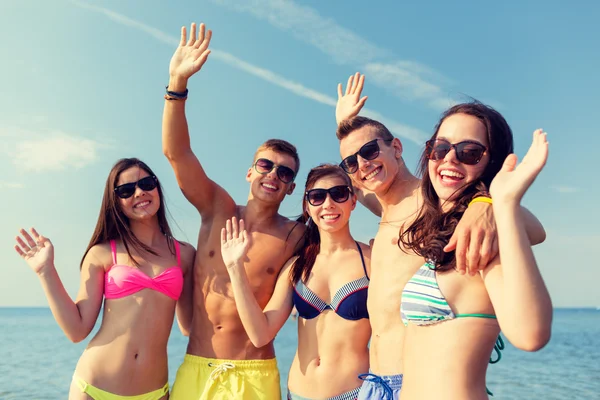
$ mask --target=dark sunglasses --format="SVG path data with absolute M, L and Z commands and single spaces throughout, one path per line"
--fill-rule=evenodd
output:
M 357 155 L 360 155 L 363 159 L 368 160 L 372 160 L 378 157 L 380 152 L 380 148 L 378 144 L 379 138 L 366 143 L 355 153 L 343 159 L 339 165 L 346 173 L 351 174 L 355 173 L 359 168 Z M 387 143 L 391 142 L 394 139 L 380 139 Z
M 305 197 L 308 202 L 313 206 L 317 206 L 322 205 L 325 201 L 328 194 L 334 202 L 339 203 L 343 203 L 348 200 L 352 191 L 348 186 L 341 185 L 339 186 L 335 186 L 328 189 L 324 189 L 320 188 L 310 190 L 305 193 Z
M 126 199 L 131 197 L 135 192 L 136 186 L 145 191 L 149 191 L 153 190 L 157 187 L 158 183 L 156 176 L 147 176 L 135 182 L 128 183 L 115 187 L 114 190 L 117 196 L 122 199 Z
M 457 160 L 462 163 L 468 165 L 475 165 L 481 160 L 487 149 L 481 143 L 474 141 L 464 141 L 453 144 L 443 139 L 433 139 L 426 142 L 426 154 L 429 160 L 437 161 L 443 159 L 453 148 L 455 151 Z
M 275 167 L 277 176 L 282 182 L 286 184 L 291 183 L 294 179 L 296 174 L 292 169 L 283 165 L 276 165 L 273 161 L 263 158 L 261 158 L 255 161 L 254 167 L 256 171 L 260 174 L 266 174 L 271 172 Z

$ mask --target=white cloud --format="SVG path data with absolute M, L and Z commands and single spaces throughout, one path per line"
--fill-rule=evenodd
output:
M 307 42 L 333 58 L 335 62 L 342 64 L 361 64 L 365 62 L 386 56 L 388 52 L 365 40 L 353 32 L 339 25 L 332 19 L 323 17 L 311 7 L 300 5 L 291 1 L 273 0 L 251 0 L 242 2 L 234 0 L 211 0 L 215 3 L 235 11 L 249 13 L 261 20 L 265 20 L 279 29 L 289 32 L 299 40 Z
M 13 164 L 17 167 L 24 170 L 35 171 L 64 170 L 68 168 L 82 168 L 96 161 L 97 157 L 97 149 L 103 145 L 92 140 L 71 135 L 61 132 L 53 132 L 53 133 L 42 135 L 31 135 L 32 137 L 19 141 L 14 144 L 13 149 L 8 155 L 12 160 Z
M 580 189 L 575 187 L 558 185 L 553 185 L 549 187 L 559 193 L 574 193 L 580 191 Z
M 21 189 L 25 187 L 25 185 L 21 183 L 11 182 L 4 181 L 0 181 L 0 189 Z
M 441 86 L 454 83 L 437 71 L 427 66 L 408 60 L 389 60 L 394 58 L 393 54 L 364 39 L 352 31 L 341 26 L 331 19 L 321 16 L 315 9 L 289 1 L 275 0 L 254 0 L 242 2 L 235 0 L 211 0 L 215 3 L 235 11 L 248 13 L 282 30 L 290 32 L 296 39 L 311 44 L 339 64 L 352 65 L 366 74 L 368 80 L 402 99 L 410 101 L 419 101 L 436 110 L 442 110 L 455 103 Z
M 216 50 L 211 46 L 211 53 L 210 58 L 218 60 L 243 71 L 249 73 L 290 92 L 298 96 L 306 98 L 326 105 L 335 107 L 337 99 L 333 97 L 311 89 L 299 83 L 284 77 L 270 70 L 249 63 L 227 52 Z M 76 1 L 71 1 L 78 6 L 105 15 L 110 19 L 122 25 L 136 29 L 148 34 L 160 41 L 174 46 L 178 46 L 179 40 L 175 37 L 167 34 L 159 30 L 110 10 L 100 7 Z M 418 129 L 385 117 L 378 113 L 364 108 L 362 115 L 369 116 L 382 122 L 395 134 L 399 136 L 415 142 L 420 145 L 428 135 Z M 282 4 L 282 8 L 288 7 Z
M 178 38 L 167 34 L 157 29 L 156 29 L 120 14 L 105 8 L 73 0 L 72 3 L 78 6 L 104 15 L 115 22 L 133 28 L 143 31 L 156 39 L 167 44 L 177 46 L 179 42 Z

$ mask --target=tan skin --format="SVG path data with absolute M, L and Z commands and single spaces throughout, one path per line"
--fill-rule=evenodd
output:
M 150 289 L 144 289 L 136 293 L 119 299 L 105 299 L 102 323 L 98 332 L 91 340 L 77 363 L 75 375 L 90 384 L 105 391 L 126 396 L 143 394 L 162 388 L 168 380 L 167 355 L 167 343 L 176 309 L 176 301 L 161 293 Z M 54 253 L 52 243 L 32 229 L 30 234 L 21 229 L 22 238 L 18 238 L 17 252 L 24 258 L 40 279 L 53 314 L 66 335 L 74 342 L 82 341 L 93 329 L 102 303 L 105 274 L 113 265 L 110 243 L 104 243 L 91 247 L 82 264 L 80 289 L 75 302 L 71 300 L 60 280 L 53 263 Z M 168 246 L 168 239 L 160 232 L 156 215 L 159 203 L 157 189 L 145 193 L 138 186 L 134 195 L 128 199 L 119 199 L 119 205 L 129 218 L 131 230 L 142 242 L 152 248 L 157 254 L 139 254 L 132 250 L 132 255 L 139 264 L 139 269 L 145 274 L 152 277 L 177 264 L 176 256 L 172 254 Z M 190 325 L 185 313 L 178 313 L 190 307 L 180 303 L 189 298 L 191 286 L 191 273 L 195 252 L 192 246 L 181 242 L 181 265 L 184 275 L 184 290 L 177 305 L 178 316 L 182 326 Z M 149 174 L 136 166 L 121 172 L 116 185 L 137 181 Z M 117 263 L 133 266 L 122 243 L 117 240 Z M 90 399 L 73 381 L 69 394 L 69 400 Z M 150 205 L 144 207 L 133 207 L 148 200 Z
M 243 360 L 273 358 L 275 354 L 272 341 L 257 349 L 249 339 L 238 314 L 232 292 L 230 279 L 220 254 L 221 229 L 232 216 L 246 220 L 246 228 L 255 245 L 249 251 L 245 268 L 252 291 L 259 305 L 264 308 L 271 297 L 281 268 L 292 255 L 303 234 L 303 227 L 278 214 L 279 207 L 285 196 L 293 192 L 295 183 L 282 183 L 277 177 L 276 168 L 264 175 L 258 173 L 252 165 L 245 176 L 250 185 L 250 191 L 246 205 L 237 205 L 229 194 L 220 186 L 208 177 L 198 159 L 191 150 L 190 139 L 185 113 L 185 101 L 166 101 L 163 118 L 163 152 L 170 162 L 181 190 L 198 211 L 202 220 L 198 241 L 198 248 L 194 271 L 194 316 L 187 350 L 188 354 L 211 358 Z M 193 23 L 188 41 L 186 29 L 182 27 L 182 40 L 171 61 L 169 91 L 182 92 L 187 86 L 187 80 L 201 68 L 210 53 L 208 49 L 212 32 L 206 31 L 203 23 L 197 31 Z M 297 167 L 294 157 L 269 149 L 258 151 L 254 159 L 266 158 L 278 165 L 284 165 L 296 171 Z
M 368 318 L 355 321 L 345 320 L 329 309 L 312 319 L 298 318 L 298 348 L 289 372 L 288 386 L 291 392 L 307 398 L 328 398 L 353 390 L 362 384 L 357 375 L 368 372 L 368 343 L 370 336 L 370 326 Z M 315 294 L 328 303 L 339 289 L 348 282 L 364 277 L 364 271 L 358 250 L 349 230 L 348 220 L 356 202 L 354 195 L 344 203 L 335 203 L 329 196 L 321 206 L 308 206 L 309 213 L 319 228 L 321 238 L 320 249 L 309 278 L 305 283 Z M 265 307 L 259 307 L 253 299 L 245 277 L 243 262 L 247 249 L 252 247 L 241 220 L 239 228 L 235 219 L 228 223 L 222 234 L 222 253 L 232 279 L 235 295 L 242 320 L 254 342 L 270 342 L 285 323 L 293 308 L 292 295 L 294 288 L 289 277 L 296 258 L 291 259 L 281 272 L 271 299 Z M 334 175 L 317 180 L 312 188 L 327 188 L 347 184 L 343 179 Z M 370 248 L 360 243 L 368 273 L 370 257 Z M 340 215 L 335 221 L 325 221 L 323 215 Z
M 395 375 L 403 372 L 405 328 L 400 317 L 400 305 L 402 289 L 424 261 L 410 252 L 401 250 L 398 246 L 399 233 L 402 226 L 410 226 L 422 205 L 420 180 L 411 174 L 402 158 L 403 147 L 397 137 L 389 145 L 379 140 L 380 154 L 373 160 L 366 160 L 358 156 L 359 170 L 351 176 L 355 186 L 361 190 L 359 200 L 377 215 L 381 215 L 381 221 L 372 248 L 372 271 L 369 291 L 368 306 L 372 331 L 370 346 L 370 366 L 373 372 L 379 375 Z M 468 208 L 449 242 L 456 244 L 458 274 L 466 279 L 475 275 L 479 269 L 483 268 L 497 251 L 494 217 L 488 204 L 478 203 Z M 336 114 L 338 123 L 357 114 L 366 100 L 360 97 L 365 78 L 358 73 L 350 77 L 345 95 L 339 86 Z M 378 137 L 373 128 L 365 125 L 340 141 L 340 151 L 342 159 L 357 152 L 364 144 Z M 540 243 L 546 237 L 540 223 L 529 212 L 524 212 L 533 243 Z
M 464 276 L 453 270 L 437 274 L 438 285 L 455 314 L 476 313 L 494 314 L 498 319 L 460 318 L 424 327 L 409 323 L 405 337 L 403 399 L 487 399 L 485 380 L 489 357 L 497 337 L 500 332 L 518 348 L 532 352 L 544 346 L 550 338 L 552 307 L 550 297 L 535 262 L 520 205 L 520 200 L 545 163 L 547 155 L 547 143 L 541 131 L 535 131 L 533 144 L 523 163 L 515 169 L 516 157 L 507 159 L 504 167 L 491 184 L 491 193 L 494 199 L 494 212 L 498 221 L 500 252 L 477 276 Z M 445 207 L 450 207 L 456 196 L 452 188 L 445 187 L 438 172 L 447 168 L 458 171 L 468 179 L 475 179 L 487 164 L 486 155 L 477 166 L 467 166 L 457 161 L 454 149 L 441 161 L 428 161 L 434 187 Z M 438 137 L 445 137 L 451 144 L 465 140 L 474 140 L 488 146 L 485 128 L 476 118 L 467 115 L 457 114 L 446 119 L 440 128 Z M 416 257 L 409 268 L 418 268 L 423 262 Z M 429 384 L 433 376 L 436 385 Z

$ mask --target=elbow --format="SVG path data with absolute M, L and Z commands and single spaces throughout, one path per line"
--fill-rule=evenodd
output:
M 73 343 L 79 343 L 84 340 L 87 336 L 87 335 L 80 334 L 76 333 L 67 333 L 67 338 Z
M 544 242 L 546 239 L 546 232 L 544 228 L 542 227 L 540 227 L 534 239 L 534 243 L 531 244 L 535 245 L 540 244 Z
M 545 347 L 550 340 L 551 336 L 551 330 L 549 326 L 529 333 L 525 335 L 517 341 L 512 343 L 521 350 L 529 352 L 535 352 L 540 350 Z
M 183 336 L 188 337 L 190 336 L 190 329 L 186 329 L 186 328 L 180 325 L 179 327 L 180 331 L 181 332 Z
M 261 348 L 267 345 L 271 342 L 273 338 L 269 338 L 267 335 L 263 335 L 257 334 L 259 335 L 253 335 L 249 337 L 252 344 L 257 348 Z
M 172 151 L 168 146 L 164 145 L 163 146 L 163 155 L 170 161 L 172 161 L 174 158 L 173 152 Z

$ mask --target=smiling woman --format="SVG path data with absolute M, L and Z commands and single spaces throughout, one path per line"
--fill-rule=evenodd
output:
M 104 298 L 104 313 L 100 329 L 88 344 L 77 365 L 70 390 L 69 399 L 119 400 L 127 396 L 142 396 L 146 400 L 167 399 L 169 389 L 166 348 L 175 311 L 182 331 L 186 333 L 191 323 L 191 271 L 195 253 L 193 247 L 175 240 L 168 225 L 161 186 L 151 169 L 138 158 L 120 159 L 112 169 L 106 182 L 100 214 L 92 237 L 81 262 L 81 284 L 75 303 L 68 295 L 56 271 L 54 264 L 54 249 L 51 241 L 32 228 L 31 234 L 21 229 L 21 237 L 17 237 L 16 250 L 40 279 L 54 317 L 67 337 L 74 342 L 79 342 L 89 335 L 95 324 Z
M 287 320 L 294 307 L 298 314 L 298 347 L 289 372 L 287 399 L 355 399 L 361 383 L 358 375 L 369 372 L 368 343 L 371 332 L 366 304 L 369 281 L 370 247 L 355 241 L 350 234 L 349 218 L 356 205 L 356 199 L 350 178 L 339 166 L 324 163 L 312 169 L 308 174 L 303 201 L 303 213 L 299 220 L 307 225 L 304 244 L 286 264 L 279 275 L 273 294 L 266 307 L 260 307 L 252 294 L 243 261 L 247 254 L 250 239 L 243 220 L 238 223 L 236 218 L 228 220 L 221 233 L 221 252 L 230 276 L 237 308 L 243 325 L 254 345 L 260 348 L 272 341 Z

